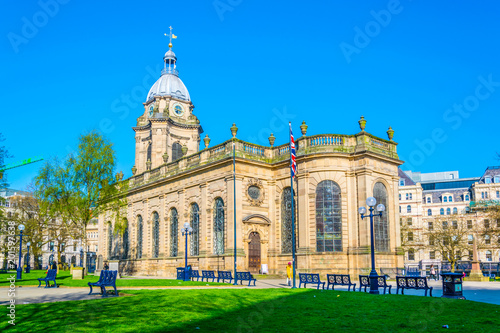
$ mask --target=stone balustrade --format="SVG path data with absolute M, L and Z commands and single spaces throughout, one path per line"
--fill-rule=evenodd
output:
M 206 148 L 194 154 L 182 158 L 130 178 L 129 183 L 130 188 L 134 188 L 163 178 L 172 176 L 203 165 L 226 158 L 232 157 L 234 143 L 235 155 L 240 158 L 273 164 L 288 159 L 290 155 L 288 143 L 282 145 L 270 147 L 253 144 L 234 138 L 210 148 Z M 296 140 L 297 151 L 296 152 L 298 157 L 311 154 L 336 153 L 344 153 L 349 154 L 365 152 L 366 151 L 382 155 L 389 158 L 398 159 L 396 147 L 397 143 L 378 138 L 366 132 L 361 132 L 355 135 L 324 134 L 311 136 L 304 136 Z

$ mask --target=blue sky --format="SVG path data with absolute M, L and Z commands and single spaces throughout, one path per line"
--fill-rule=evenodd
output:
M 287 142 L 286 122 L 292 121 L 295 135 L 300 136 L 299 125 L 304 119 L 309 126 L 308 135 L 327 133 L 354 134 L 359 132 L 358 119 L 363 114 L 367 120 L 367 131 L 384 139 L 389 125 L 393 128 L 400 158 L 408 162 L 402 168 L 425 172 L 459 170 L 461 177 L 479 176 L 488 165 L 500 165 L 496 153 L 500 151 L 497 132 L 500 106 L 500 53 L 498 41 L 500 34 L 500 3 L 493 1 L 355 1 L 260 1 L 254 0 L 164 1 L 41 1 L 4 1 L 0 19 L 0 100 L 2 107 L 0 131 L 6 138 L 5 144 L 14 156 L 8 163 L 39 155 L 63 157 L 75 148 L 79 134 L 100 128 L 115 145 L 119 169 L 130 177 L 134 159 L 134 133 L 131 128 L 142 113 L 147 90 L 160 75 L 163 55 L 169 47 L 165 34 L 171 24 L 178 38 L 174 43 L 180 77 L 187 86 L 205 134 L 211 136 L 213 145 L 231 138 L 229 127 L 234 121 L 239 128 L 238 138 L 267 146 L 267 138 L 272 130 L 279 144 Z M 12 188 L 23 189 L 35 175 L 41 163 L 12 170 L 7 175 Z

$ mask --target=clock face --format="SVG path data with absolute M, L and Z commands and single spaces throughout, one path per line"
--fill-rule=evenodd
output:
M 174 111 L 175 115 L 180 117 L 181 116 L 182 116 L 184 112 L 183 108 L 180 104 L 176 104 L 174 107 Z
M 149 117 L 151 118 L 153 115 L 154 110 L 154 106 L 152 105 L 150 105 L 149 110 Z

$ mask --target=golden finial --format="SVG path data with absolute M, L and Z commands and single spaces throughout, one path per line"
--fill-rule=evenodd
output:
M 168 36 L 169 36 L 169 45 L 168 43 L 169 48 L 172 48 L 173 44 L 172 46 L 172 39 L 176 39 L 177 37 L 176 35 L 172 33 L 173 28 L 170 25 L 169 30 L 170 28 L 170 33 L 167 35 L 166 33 L 163 35 Z

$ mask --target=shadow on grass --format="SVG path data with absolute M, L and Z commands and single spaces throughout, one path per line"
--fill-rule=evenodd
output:
M 500 306 L 491 304 L 478 305 L 474 302 L 437 298 L 394 295 L 371 295 L 357 292 L 327 291 L 308 289 L 293 290 L 287 289 L 225 289 L 221 290 L 171 290 L 151 291 L 127 290 L 127 294 L 134 294 L 138 297 L 111 297 L 98 300 L 43 304 L 32 304 L 18 307 L 16 313 L 17 320 L 15 328 L 0 322 L 0 329 L 14 332 L 41 331 L 81 332 L 86 331 L 127 332 L 317 332 L 337 330 L 348 330 L 354 332 L 419 332 L 440 330 L 443 325 L 449 325 L 449 331 L 470 331 L 497 332 L 500 324 Z

